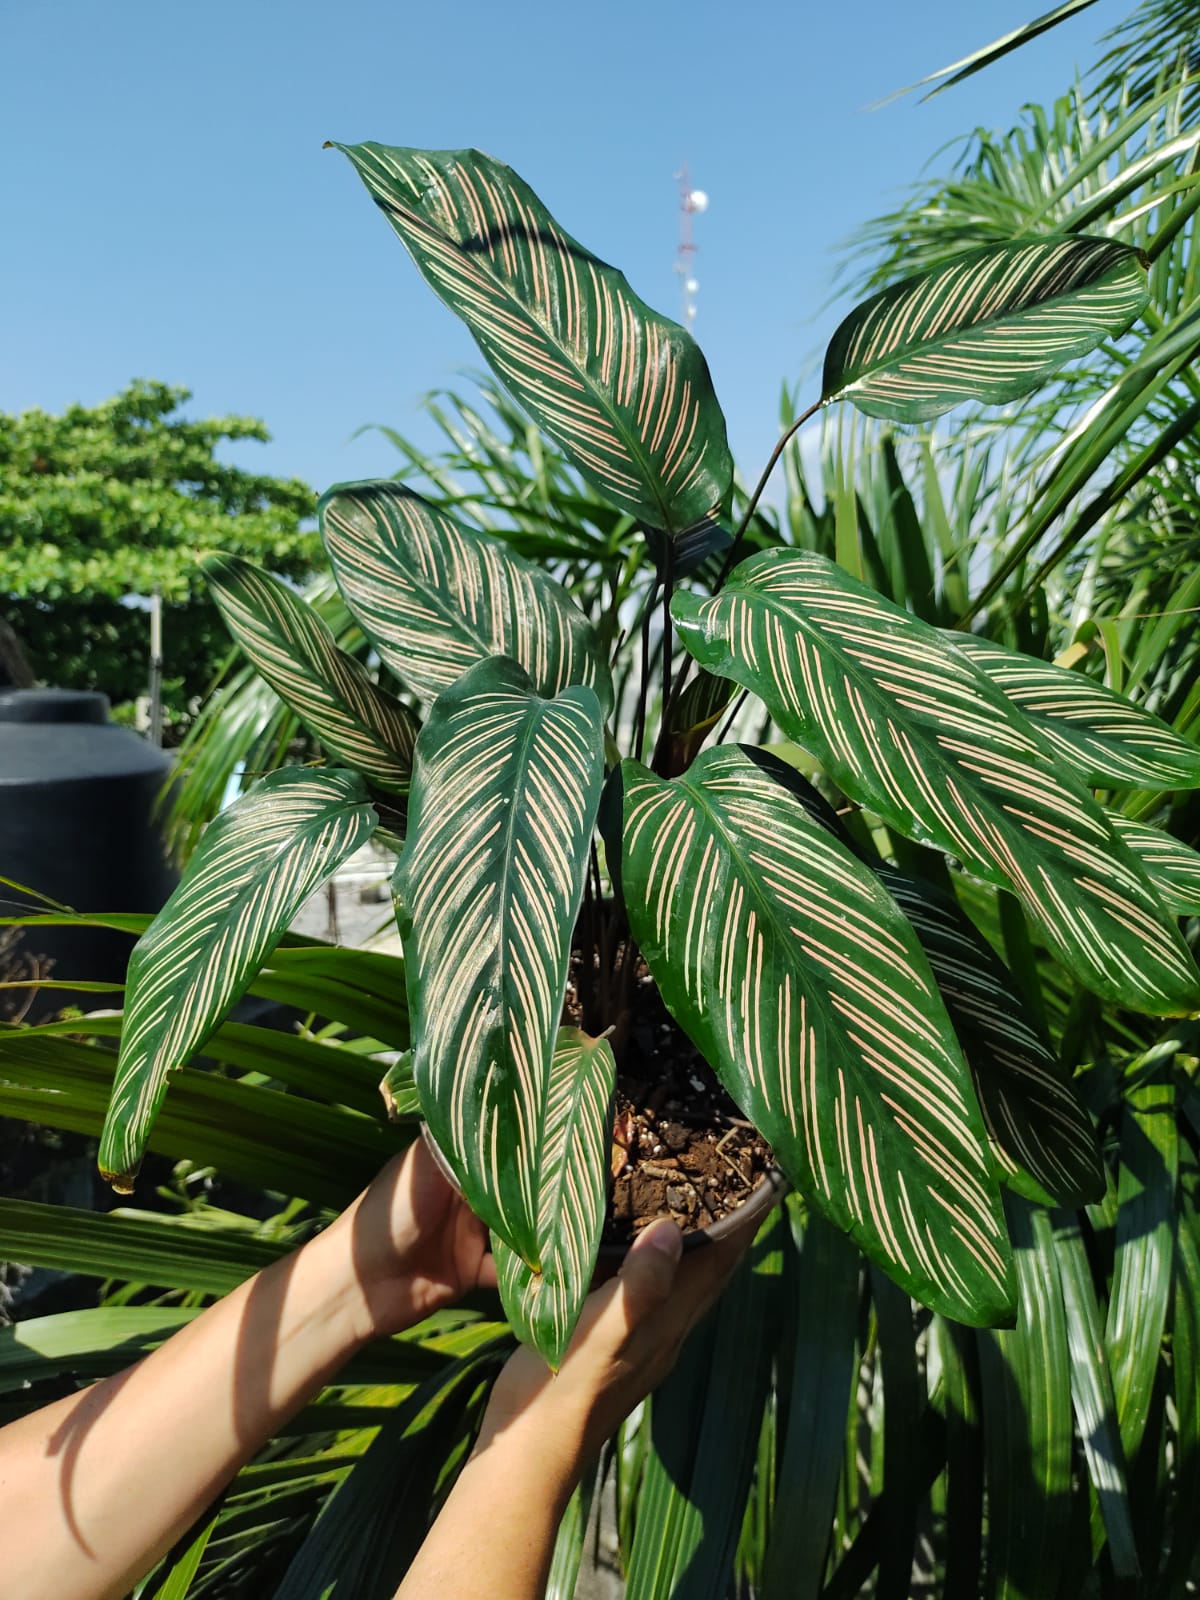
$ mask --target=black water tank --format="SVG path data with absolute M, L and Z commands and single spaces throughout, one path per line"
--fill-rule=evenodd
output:
M 171 759 L 132 731 L 109 722 L 107 697 L 91 692 L 39 689 L 0 691 L 0 874 L 80 912 L 156 912 L 175 883 L 155 813 Z M 123 977 L 132 938 L 107 930 L 46 927 L 25 931 L 21 959 L 53 963 L 47 975 L 59 979 L 118 981 Z M 43 990 L 28 1020 L 46 1017 L 68 1002 L 92 1006 L 118 1003 L 101 996 Z M 8 912 L 17 912 L 33 902 L 4 884 L 0 896 Z

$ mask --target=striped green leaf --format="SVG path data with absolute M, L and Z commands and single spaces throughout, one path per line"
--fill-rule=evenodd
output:
M 669 768 L 672 775 L 686 770 L 709 734 L 717 725 L 736 692 L 736 686 L 729 680 L 702 671 L 686 685 L 676 702 L 668 708 L 666 733 L 670 741 Z
M 1105 1191 L 1105 1171 L 1091 1118 L 1041 1036 L 1003 964 L 953 900 L 924 883 L 883 867 L 879 877 L 913 928 L 929 963 L 969 1065 L 1002 1180 L 1011 1190 L 1041 1204 L 1072 1206 L 1097 1201 Z
M 333 870 L 371 836 L 377 821 L 360 778 L 347 771 L 286 768 L 265 777 L 211 824 L 176 890 L 137 944 L 130 961 L 121 1048 L 99 1151 L 100 1170 L 119 1192 L 129 1192 L 172 1070 L 184 1065 L 245 989 L 307 898 Z
M 397 1122 L 420 1117 L 420 1105 L 415 1083 L 411 1049 L 400 1052 L 379 1083 L 378 1088 L 389 1121 Z
M 1162 720 L 1080 672 L 1067 670 L 1008 649 L 975 635 L 956 632 L 946 636 L 1033 721 L 1059 761 L 1078 774 L 1084 783 L 1097 786 L 1133 786 L 1152 790 L 1200 788 L 1200 747 L 1184 738 Z
M 915 936 L 875 877 L 797 805 L 788 769 L 765 754 L 723 747 L 703 753 L 683 779 L 663 782 L 632 761 L 624 763 L 624 828 L 620 874 L 630 925 L 669 1010 L 721 1077 L 736 1102 L 770 1142 L 781 1166 L 799 1190 L 914 1296 L 960 1321 L 986 1324 L 1011 1316 L 1010 1260 L 996 1180 L 968 1071 Z
M 406 792 L 411 774 L 412 752 L 418 724 L 411 711 L 372 681 L 360 662 L 340 649 L 320 614 L 282 582 L 242 558 L 224 555 L 207 558 L 202 567 L 231 635 L 265 681 L 328 750 L 357 769 L 376 787 L 391 792 Z
M 532 1268 L 541 1267 L 547 1153 L 544 1135 L 572 933 L 580 905 L 601 784 L 603 723 L 597 698 L 588 686 L 570 687 L 551 701 L 538 696 L 520 665 L 498 657 L 478 664 L 440 695 L 417 741 L 408 840 L 397 867 L 398 916 L 405 947 L 416 1083 L 424 1115 L 476 1215 Z
M 724 425 L 703 355 L 686 330 L 654 312 L 631 290 L 624 276 L 565 234 L 532 190 L 511 168 L 475 150 L 435 151 L 390 147 L 372 142 L 338 148 L 345 152 L 432 290 L 465 321 L 493 370 L 587 480 L 609 500 L 650 526 L 675 535 L 706 519 L 726 498 L 733 478 Z
M 1053 952 L 1082 983 L 1109 999 L 1156 1014 L 1187 1012 L 1200 1004 L 1200 973 L 1137 860 L 1115 836 L 1098 804 L 1076 779 L 1058 770 L 1036 731 L 1017 708 L 938 631 L 889 603 L 820 556 L 791 549 L 756 553 L 740 565 L 719 595 L 705 600 L 680 591 L 671 605 L 684 644 L 703 666 L 756 691 L 786 735 L 814 753 L 844 792 L 905 835 L 950 853 L 987 880 L 1014 891 Z
M 980 247 L 881 291 L 850 313 L 834 334 L 825 357 L 822 397 L 825 402 L 846 398 L 867 415 L 903 422 L 930 420 L 965 400 L 1004 402 L 1032 390 L 1071 360 L 1126 329 L 1148 302 L 1145 260 L 1133 247 L 1108 239 L 1077 236 L 1052 236 Z
M 385 663 L 421 698 L 430 702 L 475 663 L 490 656 L 507 656 L 525 668 L 539 694 L 552 696 L 571 684 L 591 685 L 607 713 L 613 702 L 611 681 L 593 627 L 559 583 L 518 555 L 504 542 L 455 520 L 400 484 L 387 480 L 335 486 L 321 499 L 319 513 L 325 548 L 346 602 Z
M 1009 1188 L 1039 1203 L 1073 1205 L 1098 1200 L 1105 1190 L 1105 1171 L 1090 1116 L 1050 1052 L 1008 972 L 952 896 L 877 861 L 868 861 L 917 936 L 970 1069 L 1001 1177 Z M 815 788 L 794 773 L 790 785 L 809 814 L 853 853 L 860 853 L 839 818 Z
M 494 1240 L 501 1301 L 517 1336 L 538 1349 L 553 1369 L 558 1369 L 591 1284 L 607 1200 L 607 1163 L 611 1133 L 610 1101 L 615 1085 L 616 1065 L 608 1039 L 594 1039 L 574 1027 L 560 1029 L 551 1062 L 541 1135 L 538 1247 L 541 1271 L 534 1271 L 500 1238 Z
M 1108 819 L 1114 831 L 1139 860 L 1167 909 L 1177 915 L 1200 914 L 1200 853 L 1160 829 L 1135 820 L 1114 811 L 1107 811 Z

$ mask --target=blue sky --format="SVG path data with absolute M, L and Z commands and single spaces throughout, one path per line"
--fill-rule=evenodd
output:
M 1010 126 L 1021 102 L 1049 99 L 1094 57 L 1094 39 L 1131 9 L 1126 0 L 1105 0 L 962 87 L 921 106 L 914 96 L 872 112 L 867 104 L 1031 18 L 1039 0 L 858 0 L 819 7 L 808 0 L 642 0 L 583 6 L 564 0 L 408 4 L 405 0 L 209 0 L 201 7 L 151 0 L 0 0 L 1 106 L 0 411 L 99 402 L 136 375 L 189 386 L 194 414 L 239 413 L 265 418 L 274 442 L 238 452 L 247 466 L 304 477 L 318 490 L 337 480 L 391 473 L 398 461 L 377 436 L 349 441 L 358 425 L 379 420 L 421 437 L 420 397 L 479 361 L 470 337 L 428 291 L 343 157 L 320 147 L 326 138 L 443 147 L 476 144 L 517 167 L 574 236 L 623 269 L 646 300 L 677 316 L 675 170 L 685 156 L 712 206 L 698 224 L 699 338 L 708 356 L 742 472 L 755 477 L 774 440 L 779 385 L 807 374 L 846 303 L 828 306 L 837 246 L 857 225 L 893 202 L 943 144 L 977 123 Z

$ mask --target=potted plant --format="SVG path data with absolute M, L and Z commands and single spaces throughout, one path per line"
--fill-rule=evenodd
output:
M 122 1045 L 99 1159 L 118 1187 L 130 1186 L 171 1069 L 184 1063 L 249 982 L 308 894 L 379 826 L 397 839 L 396 906 L 404 943 L 413 1050 L 387 1080 L 392 1099 L 419 1109 L 470 1203 L 491 1229 L 505 1310 L 519 1333 L 558 1363 L 592 1278 L 613 1168 L 629 1163 L 629 1094 L 612 1114 L 619 1074 L 641 1086 L 658 1059 L 687 1087 L 698 1055 L 738 1109 L 720 1113 L 908 1293 L 947 1316 L 976 1326 L 1010 1323 L 1015 1301 L 1000 1185 L 1060 1205 L 1097 1198 L 1105 1183 L 1089 1118 L 1002 965 L 942 884 L 903 874 L 879 849 L 908 838 L 1011 893 L 1055 957 L 1097 995 L 1163 1016 L 1200 1007 L 1200 977 L 1174 920 L 1190 891 L 1163 834 L 1105 813 L 1090 788 L 1138 772 L 1142 786 L 1200 786 L 1200 752 L 1164 725 L 1089 679 L 918 620 L 832 561 L 787 547 L 742 553 L 768 473 L 795 427 L 835 400 L 899 422 L 933 418 L 962 400 L 1014 398 L 1131 322 L 1144 303 L 1144 262 L 1127 245 L 1076 235 L 982 247 L 874 296 L 849 316 L 830 342 L 820 399 L 784 435 L 733 525 L 733 468 L 704 357 L 686 331 L 647 308 L 618 273 L 565 234 L 521 178 L 487 155 L 359 145 L 342 147 L 435 292 L 466 321 L 495 372 L 581 474 L 646 533 L 656 579 L 640 615 L 587 616 L 552 575 L 393 480 L 337 486 L 321 502 L 321 535 L 345 603 L 414 707 L 378 684 L 285 584 L 239 559 L 212 557 L 207 573 L 232 633 L 261 674 L 321 742 L 332 764 L 271 773 L 211 825 L 176 893 L 134 952 Z M 757 695 L 788 744 L 775 751 L 708 741 L 740 689 Z

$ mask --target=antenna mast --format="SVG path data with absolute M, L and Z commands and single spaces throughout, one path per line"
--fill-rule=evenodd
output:
M 693 239 L 692 218 L 707 211 L 710 196 L 704 191 L 692 187 L 687 160 L 674 175 L 679 184 L 680 210 L 680 227 L 675 270 L 680 279 L 684 325 L 691 332 L 697 313 L 697 298 L 699 287 L 694 258 L 698 248 Z

